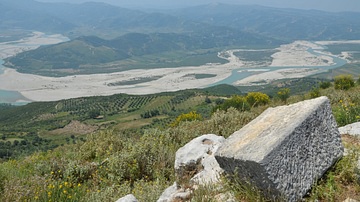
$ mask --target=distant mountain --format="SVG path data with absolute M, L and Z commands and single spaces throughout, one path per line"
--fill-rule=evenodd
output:
M 335 13 L 312 10 L 283 9 L 258 6 L 230 5 L 219 3 L 193 7 L 170 12 L 174 15 L 190 20 L 215 25 L 219 25 L 229 27 L 236 29 L 260 34 L 284 40 L 297 40 L 301 39 L 312 40 L 324 40 L 347 39 L 360 39 L 360 13 L 352 12 L 347 12 Z
M 96 35 L 101 37 L 112 38 L 128 33 L 135 32 L 147 33 L 156 32 L 186 32 L 190 31 L 199 24 L 185 20 L 175 16 L 159 13 L 147 13 L 140 11 L 122 8 L 99 2 L 92 2 L 80 4 L 58 3 L 42 3 L 31 0 L 0 0 L 0 8 L 3 12 L 0 12 L 0 28 L 5 29 L 27 29 L 48 32 L 55 32 L 65 34 L 71 38 L 75 38 L 84 35 Z
M 38 12 L 33 9 L 28 9 L 34 7 L 34 5 L 38 5 L 35 1 L 29 0 L 15 0 L 17 1 L 9 0 L 0 0 L 0 29 L 3 30 L 11 29 L 15 29 L 36 30 L 46 32 L 65 32 L 73 29 L 77 26 L 68 21 L 64 20 L 52 15 L 45 12 Z
M 84 35 L 94 35 L 109 39 L 131 32 L 148 33 L 160 32 L 165 33 L 177 33 L 192 32 L 206 26 L 225 27 L 240 31 L 258 34 L 283 40 L 295 40 L 300 39 L 313 40 L 360 39 L 360 13 L 350 12 L 335 13 L 312 10 L 304 10 L 273 8 L 258 6 L 230 5 L 218 3 L 175 10 L 166 10 L 148 13 L 143 11 L 133 10 L 98 2 L 92 2 L 79 4 L 59 3 L 43 3 L 32 0 L 0 0 L 0 29 L 11 29 L 15 28 L 35 30 L 47 32 L 56 32 L 65 34 L 71 38 L 75 38 Z
M 177 51 L 187 52 L 192 50 L 237 47 L 275 45 L 296 40 L 337 40 L 360 39 L 360 13 L 335 13 L 312 10 L 283 9 L 258 6 L 251 6 L 229 5 L 219 3 L 174 10 L 152 13 L 122 8 L 102 3 L 95 2 L 79 4 L 57 3 L 42 3 L 31 0 L 0 0 L 0 30 L 17 29 L 35 30 L 46 32 L 61 33 L 74 40 L 56 45 L 41 47 L 35 50 L 19 54 L 6 60 L 6 65 L 17 69 L 22 72 L 34 73 L 48 75 L 46 72 L 61 71 L 65 74 L 83 73 L 85 66 L 92 66 L 92 73 L 109 72 L 98 65 L 100 65 L 142 56 Z M 113 72 L 119 70 L 119 65 L 110 64 Z M 168 59 L 159 58 L 159 63 Z

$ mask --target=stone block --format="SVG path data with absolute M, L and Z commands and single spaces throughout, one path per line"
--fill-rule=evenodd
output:
M 251 122 L 230 136 L 220 147 L 215 154 L 215 157 L 222 169 L 230 176 L 234 176 L 251 183 L 272 198 L 276 197 L 290 201 L 298 201 L 306 194 L 311 187 L 343 154 L 343 148 L 340 135 L 327 97 L 321 97 L 315 99 L 303 101 L 295 104 L 268 109 Z

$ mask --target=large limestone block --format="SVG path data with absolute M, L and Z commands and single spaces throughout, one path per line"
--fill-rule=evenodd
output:
M 250 123 L 230 136 L 220 147 L 215 154 L 216 159 L 225 172 L 231 174 L 235 174 L 242 179 L 246 180 L 265 192 L 272 197 L 280 197 L 289 201 L 296 201 L 303 197 L 311 187 L 311 185 L 325 173 L 327 169 L 333 165 L 343 154 L 343 148 L 340 135 L 330 107 L 329 98 L 323 97 L 300 102 L 295 104 L 268 109 Z

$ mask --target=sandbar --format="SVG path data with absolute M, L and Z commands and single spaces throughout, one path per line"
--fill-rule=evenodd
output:
M 192 66 L 173 68 L 168 68 L 140 69 L 104 74 L 78 75 L 55 78 L 29 74 L 20 73 L 13 69 L 5 68 L 4 73 L 0 75 L 0 89 L 18 91 L 25 97 L 32 101 L 52 101 L 71 98 L 91 96 L 110 95 L 119 93 L 136 94 L 148 94 L 196 88 L 203 88 L 225 79 L 231 75 L 233 70 L 237 70 L 241 71 L 242 68 L 248 68 L 245 62 L 236 57 L 233 53 L 242 49 L 236 50 L 229 50 L 219 53 L 218 57 L 228 60 L 227 64 L 207 64 L 200 66 Z M 282 45 L 277 49 L 280 50 L 272 55 L 273 60 L 270 66 L 252 70 L 253 75 L 232 84 L 237 85 L 252 85 L 257 82 L 271 82 L 269 81 L 285 78 L 295 78 L 304 77 L 316 73 L 315 71 L 320 71 L 305 67 L 312 66 L 329 66 L 335 63 L 328 53 L 321 54 L 323 50 L 322 44 L 305 41 L 295 41 L 293 43 Z M 19 49 L 1 49 L 5 46 L 10 44 L 0 44 L 0 56 L 7 56 L 16 54 Z M 41 32 L 36 37 L 24 39 L 26 43 L 35 45 L 41 42 Z M 134 80 L 140 80 L 144 78 L 151 78 L 145 81 L 130 85 L 109 85 Z M 195 76 L 188 76 L 197 74 L 212 74 L 217 76 L 209 78 L 196 79 Z M 273 71 L 266 71 L 274 67 L 284 67 L 284 69 Z M 311 48 L 320 54 L 313 54 L 308 51 Z M 294 66 L 294 68 L 285 68 L 289 66 Z M 54 40 L 58 38 L 55 35 Z

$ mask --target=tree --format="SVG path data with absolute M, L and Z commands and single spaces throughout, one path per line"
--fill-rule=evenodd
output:
M 92 119 L 93 119 L 99 116 L 100 115 L 100 111 L 98 109 L 94 109 L 88 112 L 88 117 Z
M 206 96 L 205 101 L 205 103 L 210 104 L 212 102 L 210 98 Z

